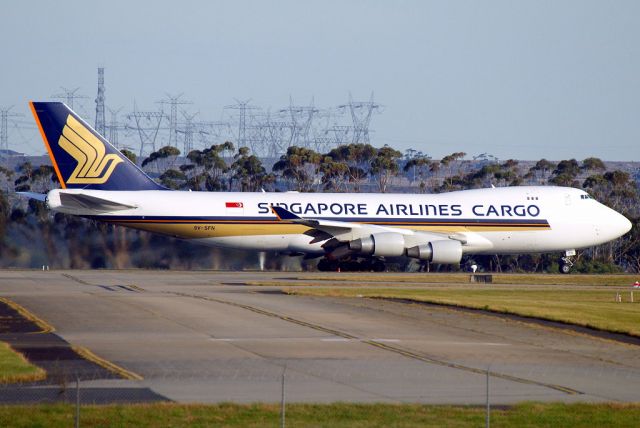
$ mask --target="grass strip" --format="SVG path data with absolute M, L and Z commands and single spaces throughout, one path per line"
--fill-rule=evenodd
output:
M 210 427 L 280 427 L 280 407 L 275 404 L 247 404 L 187 405 L 183 404 L 161 403 L 162 404 L 83 406 L 80 412 L 80 424 L 84 427 Z M 288 404 L 286 411 L 287 426 L 304 427 L 446 427 L 473 427 L 484 426 L 485 413 L 483 407 L 421 405 L 417 404 L 365 404 L 334 403 L 330 404 Z M 640 417 L 640 404 L 601 404 L 523 403 L 508 408 L 492 409 L 491 423 L 496 426 L 539 427 L 610 427 L 635 426 Z M 45 404 L 24 406 L 0 406 L 0 425 L 15 427 L 66 427 L 74 425 L 74 406 L 66 404 Z
M 471 273 L 453 273 L 449 274 L 431 273 L 378 273 L 374 274 L 362 273 L 325 273 L 320 275 L 294 277 L 294 281 L 311 282 L 352 282 L 356 284 L 366 282 L 422 283 L 429 284 L 469 284 Z M 588 275 L 576 274 L 572 275 L 550 274 L 503 274 L 491 274 L 493 283 L 498 284 L 511 284 L 515 285 L 524 284 L 549 285 L 602 286 L 631 286 L 635 281 L 640 280 L 640 275 L 618 274 Z
M 435 289 L 353 288 L 290 288 L 285 291 L 291 294 L 339 297 L 366 297 L 393 298 L 479 309 L 555 321 L 640 337 L 640 292 L 636 291 L 634 297 L 635 303 L 630 303 L 631 291 L 621 292 L 623 303 L 615 302 L 616 293 L 614 290 L 544 289 L 531 289 L 523 288 L 505 289 L 475 288 L 469 285 L 467 288 Z
M 0 384 L 23 382 L 30 382 L 46 379 L 46 372 L 42 369 L 28 362 L 26 358 L 20 353 L 11 348 L 7 343 L 0 342 Z

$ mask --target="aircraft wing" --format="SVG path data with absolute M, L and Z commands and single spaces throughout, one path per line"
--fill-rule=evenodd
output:
M 304 225 L 327 235 L 327 239 L 331 237 L 341 241 L 346 241 L 368 236 L 377 233 L 391 232 L 403 235 L 415 235 L 416 232 L 410 229 L 406 229 L 382 226 L 355 222 L 350 222 L 320 219 L 307 218 L 303 218 L 279 206 L 271 206 L 273 212 L 280 221 Z
M 436 241 L 458 241 L 463 246 L 471 248 L 484 249 L 491 248 L 492 243 L 477 233 L 469 232 L 431 231 L 422 231 L 405 228 L 383 226 L 371 224 L 308 218 L 303 218 L 279 206 L 272 206 L 271 209 L 280 221 L 304 225 L 310 228 L 305 234 L 313 237 L 312 243 L 326 241 L 322 246 L 326 248 L 346 247 L 343 243 L 377 234 L 388 232 L 403 235 L 407 248 Z

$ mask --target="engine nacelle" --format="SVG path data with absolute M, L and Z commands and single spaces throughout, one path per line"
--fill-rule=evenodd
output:
M 349 249 L 357 253 L 382 257 L 395 257 L 402 256 L 405 252 L 405 243 L 404 238 L 401 234 L 389 232 L 370 235 L 369 237 L 357 239 L 349 242 Z
M 427 260 L 432 263 L 441 264 L 459 264 L 462 257 L 462 246 L 460 242 L 455 240 L 436 240 L 429 243 L 408 248 L 406 252 L 407 256 L 423 260 Z

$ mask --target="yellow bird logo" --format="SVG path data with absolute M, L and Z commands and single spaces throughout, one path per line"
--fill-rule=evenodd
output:
M 115 154 L 105 154 L 105 145 L 83 125 L 71 115 L 69 115 L 58 142 L 59 146 L 72 156 L 78 163 L 75 169 L 67 180 L 67 183 L 74 184 L 103 184 L 108 180 L 117 165 L 124 161 Z

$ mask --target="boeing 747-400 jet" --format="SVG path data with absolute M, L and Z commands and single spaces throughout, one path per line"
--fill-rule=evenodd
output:
M 188 240 L 197 244 L 258 251 L 274 251 L 322 258 L 317 266 L 321 270 L 337 269 L 341 263 L 357 264 L 364 270 L 384 270 L 384 260 L 390 257 L 410 257 L 438 264 L 458 264 L 464 254 L 510 254 L 563 252 L 561 271 L 568 273 L 571 267 L 570 257 L 578 249 L 601 244 L 616 239 L 630 230 L 631 224 L 624 216 L 598 202 L 585 192 L 574 188 L 543 186 L 489 188 L 435 194 L 293 193 L 263 193 L 176 191 L 166 189 L 154 181 L 64 104 L 57 102 L 31 102 L 31 107 L 61 186 L 45 194 L 27 193 L 30 197 L 45 201 L 48 207 L 55 211 Z

